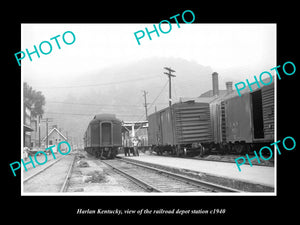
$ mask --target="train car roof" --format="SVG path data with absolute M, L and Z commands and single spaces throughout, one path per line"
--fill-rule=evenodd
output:
M 178 102 L 177 102 L 173 104 L 172 103 L 172 108 L 180 108 L 180 106 L 184 106 L 183 107 L 186 105 L 194 104 L 198 105 L 202 104 L 207 105 L 209 106 L 209 102 L 197 101 L 194 99 L 189 99 L 189 100 Z M 156 112 L 151 113 L 149 116 L 151 116 L 157 113 L 159 113 L 169 109 L 169 106 L 168 106 L 166 107 L 165 107 L 161 109 Z
M 90 123 L 102 121 L 116 121 L 121 122 L 121 120 L 117 119 L 115 114 L 96 114 L 93 118 L 93 119 Z

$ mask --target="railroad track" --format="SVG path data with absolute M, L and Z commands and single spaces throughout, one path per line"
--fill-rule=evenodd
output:
M 37 172 L 30 176 L 24 179 L 23 182 L 24 188 L 31 190 L 25 192 L 66 192 L 67 190 L 68 184 L 75 160 L 75 156 L 69 156 L 69 155 L 57 159 L 48 165 L 37 171 Z M 63 165 L 63 168 L 58 169 L 54 167 L 53 166 L 58 163 L 58 162 Z M 62 163 L 63 158 L 67 165 L 63 164 Z M 67 159 L 67 157 L 72 157 L 72 159 Z M 47 183 L 48 180 L 51 180 L 51 182 Z M 71 161 L 71 163 L 69 162 L 67 161 Z M 66 173 L 63 172 L 66 171 Z M 29 188 L 27 187 L 30 186 Z
M 148 166 L 135 162 L 128 161 L 121 159 L 116 159 L 112 160 L 102 160 L 102 162 L 110 167 L 118 173 L 124 176 L 148 192 L 203 192 L 241 192 L 238 190 L 200 180 L 177 174 L 167 171 Z
M 67 190 L 70 178 L 71 178 L 71 175 L 73 168 L 76 158 L 75 156 L 74 156 L 70 166 L 69 167 L 68 171 L 62 186 L 60 190 L 60 192 L 67 192 Z

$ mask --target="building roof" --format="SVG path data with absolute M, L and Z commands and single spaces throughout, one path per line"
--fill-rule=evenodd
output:
M 239 96 L 236 89 L 234 89 L 229 93 L 227 93 L 227 90 L 219 90 L 219 95 L 213 96 L 212 95 L 212 90 L 210 90 L 202 94 L 198 97 L 189 97 L 181 98 L 181 101 L 184 102 L 193 100 L 196 102 L 203 102 L 210 103 L 216 101 L 223 100 L 234 97 Z M 252 90 L 251 92 L 249 88 L 247 85 L 245 89 L 241 90 L 240 91 L 241 95 L 256 91 L 258 89 L 260 89 L 266 86 L 269 86 L 274 85 L 274 77 L 273 75 L 272 82 L 272 83 L 268 85 L 263 85 L 260 80 L 258 82 L 260 86 L 260 88 L 259 88 L 257 84 L 255 83 L 251 85 Z M 263 83 L 268 83 L 269 81 L 269 79 L 267 78 L 262 81 L 266 81 Z
M 53 132 L 56 132 L 66 140 L 67 140 L 67 139 L 58 129 L 54 127 L 48 134 L 48 138 Z M 46 136 L 41 140 L 44 142 L 46 140 L 47 136 Z
M 213 90 L 209 90 L 209 91 L 203 93 L 198 97 L 213 97 L 214 95 L 213 94 Z M 227 92 L 227 90 L 219 90 L 219 96 L 225 95 Z

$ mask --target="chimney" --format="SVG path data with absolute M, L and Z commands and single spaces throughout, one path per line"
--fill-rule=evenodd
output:
M 214 72 L 213 74 L 212 72 L 212 82 L 213 92 L 213 96 L 219 95 L 219 90 L 218 77 L 218 73 Z
M 226 86 L 227 94 L 231 93 L 233 91 L 232 86 L 233 82 L 229 81 L 230 82 L 226 82 Z

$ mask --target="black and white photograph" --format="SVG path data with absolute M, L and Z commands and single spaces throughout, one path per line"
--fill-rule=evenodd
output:
M 11 222 L 18 217 L 23 223 L 51 221 L 58 223 L 114 223 L 115 219 L 131 223 L 138 219 L 143 224 L 153 219 L 157 223 L 188 222 L 216 224 L 216 220 L 225 223 L 242 223 L 246 221 L 269 224 L 279 219 L 292 220 L 297 214 L 297 185 L 298 164 L 297 136 L 298 132 L 296 32 L 296 5 L 289 2 L 273 3 L 238 2 L 198 2 L 193 6 L 167 2 L 156 4 L 152 2 L 114 2 L 112 8 L 107 2 L 80 2 L 40 3 L 36 5 L 28 2 L 23 7 L 20 3 L 5 8 L 3 24 L 4 69 L 2 84 L 3 137 L 2 141 L 4 186 L 5 208 L 2 214 Z
M 22 65 L 23 112 L 22 179 L 22 195 L 181 195 L 276 195 L 276 152 L 270 145 L 275 142 L 276 114 L 276 70 L 270 70 L 276 66 L 276 24 L 196 24 L 164 22 L 158 25 L 146 24 L 21 24 L 21 52 L 18 60 Z M 294 66 L 286 64 L 286 70 L 290 73 Z

